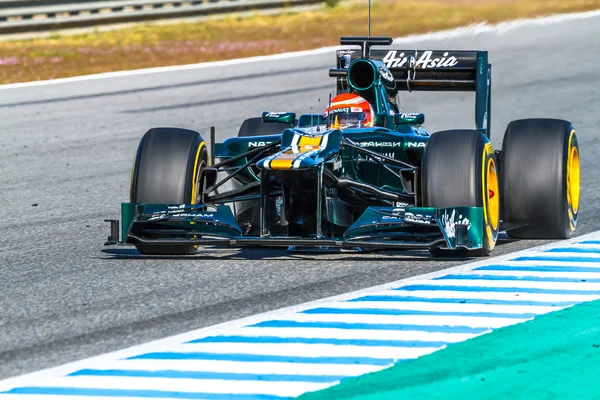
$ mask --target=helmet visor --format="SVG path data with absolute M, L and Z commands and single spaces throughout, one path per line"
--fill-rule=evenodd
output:
M 329 124 L 336 124 L 344 126 L 350 126 L 359 127 L 364 125 L 368 121 L 369 113 L 365 111 L 357 112 L 335 112 L 338 110 L 333 110 L 329 116 Z

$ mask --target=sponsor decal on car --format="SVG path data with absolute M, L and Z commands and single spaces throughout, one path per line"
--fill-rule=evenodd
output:
M 340 169 L 342 166 L 342 161 L 343 160 L 339 159 L 335 161 L 334 161 L 333 165 L 333 169 L 334 171 Z
M 278 118 L 284 115 L 288 114 L 288 112 L 268 112 L 265 116 L 265 117 L 274 118 Z
M 278 196 L 275 200 L 275 206 L 277 214 L 280 218 L 281 214 L 281 209 L 283 205 L 284 202 L 282 197 L 280 196 Z
M 153 213 L 152 214 L 148 221 L 152 221 L 168 219 L 172 217 L 182 217 L 203 218 L 210 219 L 215 217 L 215 212 L 207 212 L 197 211 L 199 212 L 190 211 L 184 212 L 185 209 L 190 207 L 183 204 L 181 205 L 168 205 L 168 211 L 161 211 Z M 183 212 L 176 212 L 180 210 Z
M 387 69 L 380 66 L 379 69 L 380 76 L 385 80 L 389 82 L 394 82 L 394 78 L 391 72 Z
M 170 217 L 164 212 L 160 212 L 162 213 L 155 213 L 147 220 L 149 221 L 153 221 L 165 219 L 167 219 Z
M 248 147 L 260 147 L 265 146 L 272 143 L 271 141 L 251 141 L 249 142 L 248 143 Z
M 358 145 L 362 147 L 402 147 L 402 142 L 381 142 L 369 141 L 367 142 L 358 142 Z
M 407 222 L 415 224 L 426 224 L 428 225 L 432 223 L 433 219 L 433 217 L 429 215 L 415 214 L 411 212 L 406 212 L 404 218 L 405 222 Z
M 154 221 L 159 220 L 168 219 L 172 217 L 178 217 L 182 218 L 187 217 L 205 219 L 211 219 L 215 217 L 214 213 L 197 213 L 191 212 L 193 213 L 185 213 L 167 214 L 163 213 L 157 214 L 152 214 L 154 215 L 147 220 L 150 221 Z
M 458 60 L 453 56 L 448 57 L 449 53 L 447 52 L 443 53 L 443 57 L 439 58 L 432 58 L 433 51 L 425 51 L 416 62 L 414 66 L 416 68 L 420 68 L 424 69 L 431 68 L 437 68 L 452 67 L 458 65 Z M 398 68 L 408 66 L 409 59 L 413 57 L 402 52 L 399 55 L 397 50 L 390 50 L 383 59 L 383 61 L 388 68 Z
M 463 225 L 467 227 L 467 230 L 470 230 L 471 224 L 468 218 L 463 218 L 462 214 L 456 217 L 456 210 L 452 210 L 452 212 L 449 216 L 448 210 L 445 210 L 441 218 L 441 223 L 442 227 L 448 239 L 453 239 L 456 235 L 456 225 Z
M 380 221 L 398 221 L 402 222 L 404 219 L 404 208 L 395 208 L 391 211 L 391 215 L 385 215 L 380 218 Z M 409 205 L 406 203 L 402 203 L 398 202 L 397 204 L 404 204 Z
M 329 111 L 329 113 L 334 114 L 343 113 L 345 113 L 356 112 L 352 110 L 354 110 L 358 109 L 358 113 L 359 112 L 363 110 L 359 108 L 350 108 L 346 107 L 344 108 L 336 108 Z M 328 114 L 328 112 L 326 110 L 324 114 L 326 117 Z
M 380 152 L 379 155 L 381 156 L 370 155 L 366 155 L 368 156 L 364 157 L 361 155 L 359 155 L 359 158 L 363 159 L 363 158 L 368 161 L 384 161 L 386 160 L 382 157 L 395 158 L 395 153 L 393 152 Z
M 177 217 L 184 217 L 203 218 L 214 218 L 214 213 L 180 213 L 176 214 L 172 214 L 172 216 Z

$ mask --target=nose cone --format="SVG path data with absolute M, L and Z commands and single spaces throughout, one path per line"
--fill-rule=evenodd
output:
M 329 131 L 321 135 L 309 135 L 301 130 L 289 130 L 294 136 L 288 135 L 282 138 L 281 151 L 270 156 L 258 162 L 257 166 L 262 169 L 279 170 L 312 169 L 327 161 L 339 153 L 341 141 L 341 131 L 337 130 Z M 288 131 L 283 133 L 285 136 Z

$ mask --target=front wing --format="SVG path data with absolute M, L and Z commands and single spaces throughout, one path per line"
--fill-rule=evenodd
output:
M 441 208 L 415 207 L 396 208 L 388 207 L 368 207 L 357 221 L 346 230 L 343 236 L 338 238 L 317 237 L 313 235 L 302 237 L 280 236 L 244 236 L 229 206 L 177 205 L 130 203 L 122 203 L 122 224 L 119 230 L 119 220 L 107 220 L 111 225 L 111 233 L 105 245 L 137 245 L 141 244 L 156 245 L 190 245 L 234 247 L 253 246 L 288 247 L 325 247 L 351 249 L 379 249 L 402 250 L 439 248 L 446 249 L 479 249 L 483 247 L 484 233 L 483 207 L 463 207 Z

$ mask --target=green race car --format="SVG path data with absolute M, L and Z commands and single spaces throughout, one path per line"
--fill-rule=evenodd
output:
M 580 182 L 579 150 L 574 129 L 568 121 L 549 119 L 529 119 L 510 122 L 500 151 L 493 149 L 490 140 L 491 67 L 486 51 L 438 51 L 370 49 L 393 44 L 390 37 L 343 37 L 340 44 L 353 47 L 336 51 L 337 66 L 328 73 L 337 81 L 337 93 L 324 114 L 297 115 L 293 112 L 264 112 L 262 116 L 244 121 L 237 136 L 215 144 L 213 128 L 209 146 L 198 132 L 175 128 L 153 128 L 140 141 L 133 168 L 130 202 L 123 203 L 121 225 L 113 219 L 107 245 L 135 245 L 142 254 L 159 255 L 194 254 L 199 246 L 260 246 L 365 249 L 427 249 L 434 255 L 490 255 L 500 232 L 505 230 L 510 238 L 568 238 L 575 229 L 578 214 Z M 470 91 L 475 93 L 475 129 L 453 129 L 430 134 L 423 128 L 424 114 L 402 114 L 395 102 L 399 91 Z

